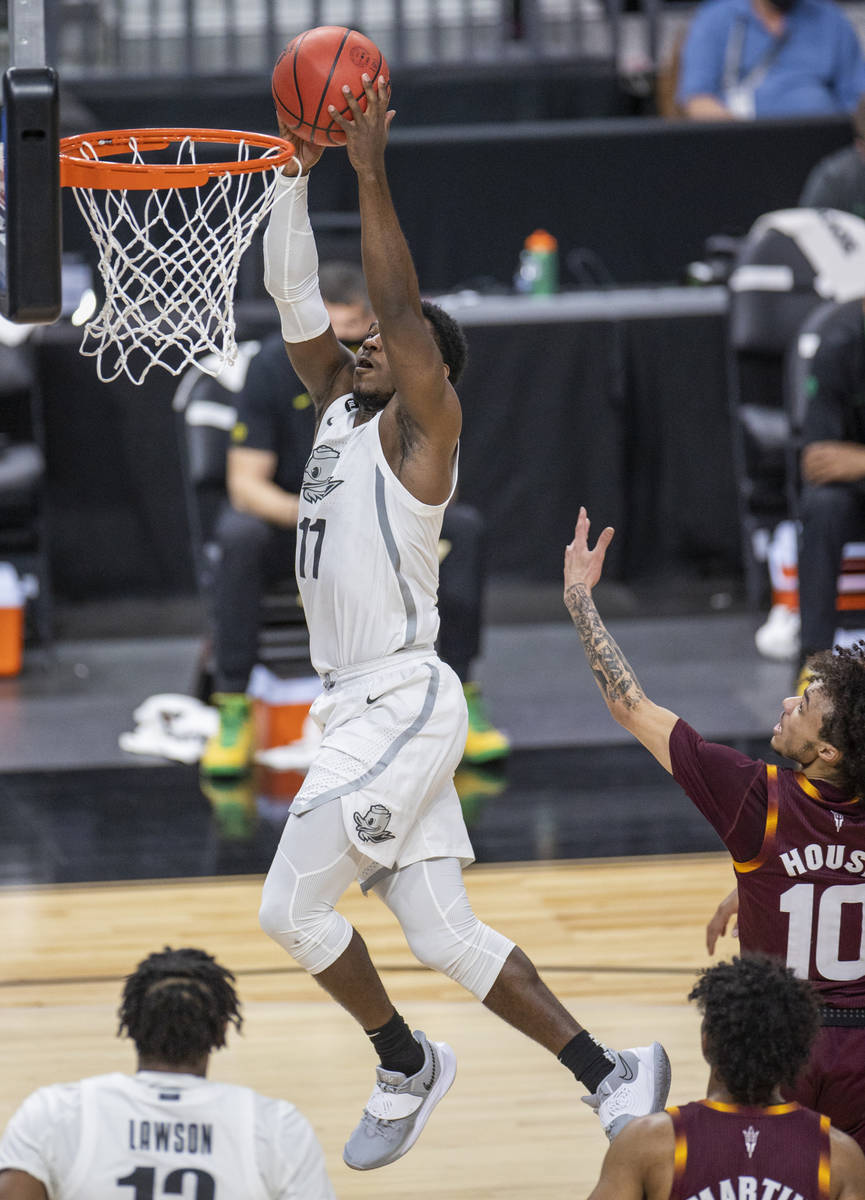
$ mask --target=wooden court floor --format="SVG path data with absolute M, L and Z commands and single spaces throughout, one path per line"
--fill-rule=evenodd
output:
M 0 1126 L 29 1091 L 39 1085 L 112 1070 L 133 1070 L 133 1048 L 115 1037 L 117 1004 L 123 977 L 146 954 L 165 945 L 202 946 L 235 971 L 244 1008 L 245 1028 L 213 1061 L 210 1075 L 293 1100 L 312 1121 L 323 1145 L 336 1194 L 341 1198 L 439 1197 L 456 1200 L 502 1197 L 560 1200 L 589 1194 L 607 1144 L 595 1117 L 579 1100 L 581 1089 L 554 1058 L 501 1022 L 454 984 L 414 964 L 392 915 L 376 900 L 353 890 L 340 907 L 365 936 L 392 997 L 411 1025 L 453 1045 L 458 1057 L 457 1080 L 409 1155 L 374 1173 L 353 1173 L 342 1164 L 341 1149 L 373 1085 L 374 1055 L 352 1021 L 259 930 L 256 919 L 261 879 L 245 877 L 0 890 L 0 918 L 4 947 L 0 983 Z M 477 914 L 521 945 L 559 996 L 593 1034 L 620 1048 L 662 1039 L 673 1063 L 672 1103 L 705 1095 L 707 1070 L 698 1052 L 698 1018 L 685 999 L 697 970 L 709 962 L 704 942 L 704 924 L 733 879 L 728 857 L 716 854 L 471 867 L 465 877 Z M 722 957 L 735 953 L 736 943 L 727 937 L 718 950 Z

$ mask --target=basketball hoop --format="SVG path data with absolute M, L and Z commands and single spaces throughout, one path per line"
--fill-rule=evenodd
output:
M 99 270 L 106 296 L 100 312 L 86 324 L 80 353 L 96 357 L 99 379 L 108 383 L 124 372 L 134 384 L 141 384 L 152 366 L 158 365 L 176 376 L 206 353 L 215 359 L 200 368 L 213 375 L 236 357 L 233 301 L 240 259 L 275 201 L 278 175 L 294 155 L 294 145 L 280 138 L 254 133 L 207 129 L 141 129 L 98 132 L 63 138 L 60 144 L 60 182 L 72 189 L 99 252 Z M 226 161 L 226 147 L 232 147 L 235 157 Z M 216 152 L 224 161 L 207 161 Z

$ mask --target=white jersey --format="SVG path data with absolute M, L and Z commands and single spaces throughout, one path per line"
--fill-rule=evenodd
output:
M 310 634 L 311 661 L 318 674 L 380 660 L 405 648 L 432 647 L 438 634 L 438 544 L 445 504 L 428 505 L 413 497 L 391 471 L 380 443 L 380 414 L 358 426 L 354 425 L 356 410 L 346 410 L 347 396 L 333 401 L 322 417 L 300 490 L 296 572 Z
M 116 1073 L 40 1088 L 29 1097 L 13 1116 L 0 1142 L 0 1169 L 22 1170 L 42 1182 L 50 1200 L 157 1200 L 171 1196 L 195 1200 L 333 1200 L 334 1193 L 327 1178 L 322 1150 L 308 1121 L 289 1102 L 262 1097 L 250 1089 L 187 1074 L 141 1071 L 133 1077 Z

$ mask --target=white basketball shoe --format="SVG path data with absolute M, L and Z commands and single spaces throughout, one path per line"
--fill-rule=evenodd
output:
M 436 1105 L 453 1083 L 456 1071 L 456 1057 L 450 1046 L 442 1042 L 430 1042 L 421 1031 L 414 1031 L 413 1036 L 424 1049 L 425 1059 L 422 1068 L 414 1075 L 407 1077 L 402 1072 L 391 1072 L 380 1066 L 376 1068 L 376 1083 L 359 1124 L 350 1136 L 344 1148 L 343 1160 L 351 1168 L 358 1170 L 371 1170 L 393 1162 L 405 1154 L 417 1139 Z
M 669 1059 L 662 1045 L 656 1041 L 650 1046 L 611 1052 L 615 1058 L 615 1064 L 593 1095 L 582 1098 L 597 1114 L 610 1142 L 633 1119 L 663 1109 L 670 1091 L 671 1073 Z

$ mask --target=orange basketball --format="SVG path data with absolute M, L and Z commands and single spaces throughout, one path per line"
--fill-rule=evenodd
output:
M 362 108 L 367 106 L 361 78 L 365 72 L 374 84 L 382 74 L 389 83 L 389 69 L 381 52 L 371 40 L 357 31 L 338 26 L 322 26 L 305 31 L 293 39 L 280 56 L 273 71 L 272 90 L 278 113 L 289 128 L 305 141 L 325 146 L 345 144 L 345 135 L 327 110 L 331 104 L 342 116 L 352 119 L 342 88 L 347 85 Z

